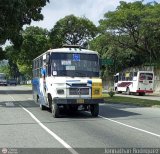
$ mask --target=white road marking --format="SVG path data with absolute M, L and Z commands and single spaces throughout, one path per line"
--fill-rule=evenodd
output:
M 160 138 L 160 135 L 146 130 L 135 127 L 121 122 L 108 118 L 104 117 L 99 115 L 98 117 L 99 117 L 106 120 L 119 124 L 125 126 L 139 131 L 144 132 L 146 133 Z M 87 113 L 91 113 L 89 112 L 87 111 Z
M 108 118 L 104 117 L 99 115 L 99 117 L 103 118 L 104 119 L 118 124 L 131 128 L 139 131 L 144 132 L 146 133 L 160 138 L 160 135 L 155 133 L 153 133 L 149 131 L 135 127 L 121 122 Z
M 72 153 L 74 154 L 78 154 L 77 151 L 76 151 L 69 145 L 57 135 L 49 129 L 38 120 L 32 113 L 25 108 L 21 106 L 23 110 L 25 110 L 38 124 L 47 132 L 52 136 L 58 141 L 66 148 Z M 126 127 L 128 127 L 142 132 L 155 136 L 160 138 L 160 135 L 146 130 L 135 127 L 121 122 L 108 118 L 104 117 L 99 115 L 98 117 L 99 117 L 106 120 L 122 125 Z M 12 99 L 13 100 L 15 101 L 13 97 L 9 95 Z
M 78 154 L 78 152 L 76 151 L 68 144 L 62 139 L 52 131 L 39 121 L 31 112 L 22 106 L 20 105 L 22 109 L 26 111 L 32 118 L 33 119 L 38 123 L 36 124 L 38 124 L 47 132 L 52 136 L 66 148 L 73 154 Z M 15 99 L 13 97 L 9 95 L 12 100 L 15 101 Z
M 7 107 L 13 107 L 14 106 L 13 102 L 7 102 L 5 103 Z

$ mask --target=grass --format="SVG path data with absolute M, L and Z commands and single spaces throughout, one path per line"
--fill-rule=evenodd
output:
M 141 99 L 128 97 L 118 96 L 109 97 L 109 95 L 107 94 L 103 94 L 104 99 L 106 103 L 114 103 L 127 104 L 141 106 L 145 107 L 160 106 L 160 101 L 154 100 Z

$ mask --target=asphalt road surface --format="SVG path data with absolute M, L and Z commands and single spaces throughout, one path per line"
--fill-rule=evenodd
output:
M 70 115 L 63 113 L 61 117 L 54 119 L 49 110 L 41 111 L 38 104 L 35 104 L 32 98 L 32 92 L 30 87 L 20 86 L 12 86 L 2 87 L 1 85 L 0 90 L 0 153 L 12 152 L 17 153 L 50 153 L 69 154 L 73 153 L 75 154 L 82 153 L 86 154 L 95 153 L 112 153 L 117 151 L 109 151 L 112 150 L 120 150 L 123 152 L 138 152 L 135 150 L 145 150 L 140 148 L 155 148 L 155 153 L 160 151 L 160 150 L 156 148 L 160 148 L 160 108 L 154 108 L 130 106 L 125 105 L 105 104 L 100 104 L 100 116 L 96 118 L 93 118 L 90 113 L 79 111 Z M 127 151 L 122 151 L 123 150 L 129 150 Z

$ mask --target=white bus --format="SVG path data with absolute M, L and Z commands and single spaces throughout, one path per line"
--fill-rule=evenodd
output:
M 0 73 L 0 85 L 4 85 L 7 86 L 6 74 L 4 73 Z
M 33 97 L 36 102 L 39 103 L 42 110 L 46 107 L 50 108 L 54 118 L 59 117 L 60 113 L 59 112 L 62 106 L 64 109 L 77 111 L 80 105 L 84 110 L 91 111 L 92 116 L 98 116 L 99 112 L 99 103 L 103 103 L 102 92 L 102 81 L 99 77 L 99 68 L 100 70 L 99 61 L 99 57 L 97 52 L 80 48 L 76 46 L 65 46 L 67 47 L 56 49 L 51 49 L 39 56 L 33 60 L 33 78 L 32 82 L 33 92 Z M 43 73 L 43 66 L 45 67 L 45 71 Z
M 154 72 L 152 71 L 143 71 L 127 72 L 128 71 L 124 72 L 118 73 L 114 76 L 114 88 L 117 94 L 118 93 L 126 92 L 126 94 L 137 93 L 142 96 L 146 94 L 147 93 L 153 93 L 154 76 Z

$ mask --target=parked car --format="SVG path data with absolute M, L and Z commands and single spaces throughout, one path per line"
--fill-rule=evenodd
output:
M 0 85 L 8 86 L 7 85 L 7 80 L 0 80 Z
M 9 79 L 8 82 L 9 85 L 17 85 L 17 83 L 16 79 Z
M 0 85 L 4 85 L 7 86 L 7 82 L 5 73 L 0 73 Z

